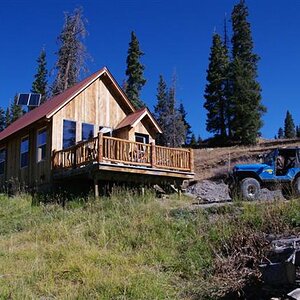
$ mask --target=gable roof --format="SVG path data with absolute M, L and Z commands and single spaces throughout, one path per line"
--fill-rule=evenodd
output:
M 158 133 L 162 133 L 162 131 L 160 127 L 150 112 L 147 108 L 143 108 L 127 116 L 118 124 L 116 128 L 117 130 L 128 126 L 133 127 L 135 127 L 140 121 L 146 117 L 148 117 L 148 119 L 150 119 Z
M 109 80 L 119 93 L 131 112 L 134 112 L 135 110 L 133 106 L 112 75 L 106 67 L 105 67 L 91 75 L 75 85 L 66 90 L 60 94 L 50 99 L 38 107 L 22 116 L 22 117 L 18 119 L 1 132 L 0 133 L 0 141 L 4 139 L 39 120 L 44 119 L 49 119 L 60 109 L 68 103 L 77 95 L 91 84 L 101 76 L 106 75 Z

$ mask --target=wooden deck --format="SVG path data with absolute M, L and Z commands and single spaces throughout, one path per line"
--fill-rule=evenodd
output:
M 105 178 L 114 179 L 117 171 L 121 175 L 133 176 L 138 174 L 139 177 L 148 176 L 156 176 L 158 180 L 163 177 L 168 177 L 180 180 L 188 179 L 192 179 L 194 166 L 193 149 L 160 147 L 153 144 L 146 144 L 105 136 L 104 137 L 100 132 L 98 136 L 87 141 L 82 142 L 72 147 L 58 151 L 54 151 L 52 165 L 54 178 L 63 178 L 87 174 L 93 174 L 93 179 L 96 176 L 101 179 Z

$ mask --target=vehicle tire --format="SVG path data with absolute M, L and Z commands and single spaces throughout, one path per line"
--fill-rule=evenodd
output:
M 293 193 L 296 198 L 299 198 L 300 196 L 300 176 L 299 176 L 294 180 L 293 187 Z
M 246 200 L 250 200 L 250 201 L 258 199 L 258 198 L 260 191 L 260 184 L 256 179 L 252 178 L 246 178 L 242 180 L 240 184 L 240 193 L 243 199 Z

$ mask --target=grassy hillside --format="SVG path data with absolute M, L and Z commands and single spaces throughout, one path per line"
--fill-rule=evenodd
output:
M 111 197 L 83 202 L 78 199 L 68 203 L 65 208 L 52 204 L 32 206 L 30 197 L 25 195 L 14 198 L 0 197 L 0 299 L 173 299 L 216 299 L 216 297 L 239 289 L 250 280 L 248 274 L 250 256 L 258 257 L 251 262 L 255 274 L 257 262 L 266 245 L 264 237 L 265 233 L 297 232 L 300 221 L 300 205 L 298 201 L 258 204 L 245 203 L 206 211 L 192 208 L 189 199 L 158 200 L 150 192 L 143 197 L 127 192 L 119 192 Z M 239 260 L 235 263 L 233 259 L 238 251 Z M 239 277 L 239 285 L 236 284 L 235 276 Z

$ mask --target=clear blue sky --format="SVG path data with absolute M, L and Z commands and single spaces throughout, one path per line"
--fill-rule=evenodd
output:
M 224 14 L 230 16 L 233 5 L 239 0 L 156 0 L 129 0 L 125 1 L 77 0 L 0 0 L 1 49 L 0 62 L 0 105 L 5 108 L 17 92 L 28 92 L 31 87 L 36 66 L 36 59 L 44 45 L 48 56 L 48 69 L 52 68 L 56 58 L 54 53 L 57 49 L 56 38 L 60 32 L 64 21 L 63 11 L 72 11 L 76 7 L 81 6 L 88 21 L 87 28 L 89 34 L 86 39 L 86 47 L 94 60 L 88 64 L 89 74 L 106 65 L 121 84 L 125 77 L 126 59 L 130 33 L 133 29 L 139 38 L 141 48 L 145 53 L 142 62 L 145 66 L 145 75 L 147 82 L 142 92 L 142 98 L 152 110 L 156 100 L 156 90 L 159 74 L 163 74 L 169 83 L 173 71 L 177 72 L 177 99 L 183 102 L 188 114 L 188 119 L 194 132 L 202 137 L 208 137 L 205 127 L 206 112 L 203 107 L 203 94 L 212 34 L 215 29 L 222 34 Z M 256 54 L 260 54 L 259 71 L 259 79 L 262 89 L 263 103 L 269 109 L 264 118 L 265 124 L 262 131 L 264 137 L 272 138 L 282 124 L 287 110 L 291 111 L 296 124 L 300 124 L 299 94 L 300 78 L 300 0 L 247 0 Z

